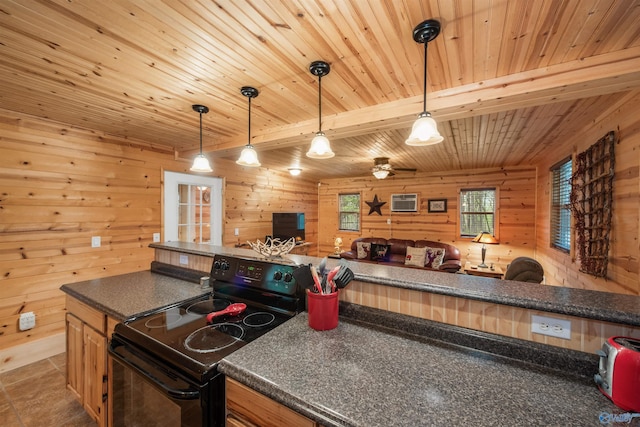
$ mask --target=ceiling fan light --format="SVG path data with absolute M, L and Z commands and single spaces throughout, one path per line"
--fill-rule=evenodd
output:
M 412 146 L 424 146 L 433 145 L 442 142 L 444 138 L 440 134 L 437 129 L 437 125 L 434 119 L 430 115 L 429 113 L 419 115 L 419 118 L 414 122 L 411 133 L 405 142 L 405 144 Z
M 198 154 L 194 159 L 193 165 L 190 169 L 191 171 L 196 172 L 212 172 L 213 170 L 210 165 L 209 160 L 202 154 Z
M 239 165 L 249 167 L 257 167 L 262 166 L 258 159 L 257 153 L 252 145 L 247 145 L 242 151 L 240 157 L 236 162 Z
M 384 179 L 389 175 L 389 171 L 387 170 L 377 170 L 373 172 L 373 175 L 378 179 Z
M 317 159 L 328 159 L 334 157 L 335 153 L 331 149 L 330 143 L 328 139 L 323 132 L 318 132 L 311 142 L 311 146 L 309 150 L 306 154 L 307 157 Z

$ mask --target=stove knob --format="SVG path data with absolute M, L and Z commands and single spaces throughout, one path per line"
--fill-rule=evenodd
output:
M 276 272 L 275 272 L 274 276 L 274 280 L 281 280 L 282 278 L 282 272 L 278 271 Z
M 291 281 L 293 277 L 291 273 L 286 273 L 284 276 L 284 281 L 287 282 L 291 282 Z
M 223 270 L 229 270 L 230 266 L 228 262 L 227 261 L 223 261 L 221 264 L 222 271 Z
M 218 260 L 217 259 L 214 263 L 214 269 L 219 270 L 221 267 L 221 262 Z

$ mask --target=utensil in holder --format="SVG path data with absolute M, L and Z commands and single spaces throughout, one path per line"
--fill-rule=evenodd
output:
M 338 311 L 339 304 L 338 291 L 327 294 L 314 293 L 307 290 L 307 301 L 308 321 L 309 325 L 312 329 L 320 331 L 329 330 L 336 328 L 338 324 Z

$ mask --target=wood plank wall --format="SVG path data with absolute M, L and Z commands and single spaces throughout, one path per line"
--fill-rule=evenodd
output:
M 354 178 L 347 180 L 339 179 L 323 180 L 319 188 L 319 229 L 324 231 L 319 238 L 319 254 L 333 252 L 334 237 L 339 236 L 343 239 L 343 250 L 348 249 L 355 238 L 362 237 L 375 237 L 441 241 L 456 246 L 460 250 L 463 267 L 465 262 L 481 263 L 481 246 L 459 236 L 459 193 L 461 189 L 496 187 L 498 196 L 496 234 L 500 245 L 487 245 L 486 261 L 497 265 L 505 269 L 512 259 L 518 256 L 534 256 L 535 243 L 536 169 L 528 166 L 524 167 L 501 168 L 457 171 L 438 173 L 413 173 L 401 172 L 390 178 L 379 180 L 372 176 Z M 360 232 L 338 231 L 338 195 L 342 193 L 361 193 L 362 225 Z M 419 209 L 418 213 L 391 212 L 391 194 L 417 193 L 419 198 Z M 428 213 L 428 199 L 447 199 L 447 213 Z M 381 209 L 382 215 L 375 213 L 369 214 L 369 206 L 364 202 L 373 200 L 376 195 L 380 201 L 387 202 Z
M 30 344 L 56 336 L 55 344 L 38 346 L 40 358 L 60 347 L 60 338 L 64 331 L 65 300 L 60 285 L 148 269 L 155 250 L 148 248 L 154 232 L 161 232 L 161 177 L 163 169 L 188 173 L 189 161 L 174 159 L 174 153 L 155 148 L 151 142 L 124 140 L 0 109 L 0 372 L 26 354 Z M 262 168 L 255 169 L 238 167 L 233 161 L 214 159 L 214 175 L 225 177 L 224 244 L 230 245 L 259 238 L 271 233 L 271 211 L 300 211 L 306 213 L 308 240 L 315 241 L 317 234 L 317 183 L 291 177 L 288 173 Z M 36 314 L 36 327 L 30 331 L 18 332 L 19 313 L 31 311 Z M 101 248 L 91 248 L 91 236 L 102 236 Z M 24 345 L 24 350 L 6 350 Z M 234 236 L 234 228 L 239 228 L 239 236 Z
M 619 103 L 608 110 L 602 111 L 599 117 L 585 118 L 584 130 L 567 141 L 560 141 L 556 149 L 546 157 L 547 162 L 539 165 L 538 190 L 536 225 L 538 231 L 536 245 L 536 258 L 541 262 L 550 283 L 566 286 L 635 295 L 640 295 L 639 259 L 640 255 L 640 113 L 640 92 L 635 91 L 620 97 Z M 618 133 L 619 141 L 615 148 L 615 170 L 613 194 L 614 199 L 608 270 L 608 278 L 596 278 L 580 272 L 573 253 L 567 254 L 550 247 L 549 230 L 549 170 L 554 164 L 570 155 L 574 155 L 585 150 L 612 129 Z

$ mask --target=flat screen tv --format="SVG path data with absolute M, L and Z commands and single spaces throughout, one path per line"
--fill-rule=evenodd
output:
M 272 237 L 275 239 L 280 239 L 281 241 L 285 241 L 293 237 L 298 241 L 305 241 L 305 213 L 272 213 Z

